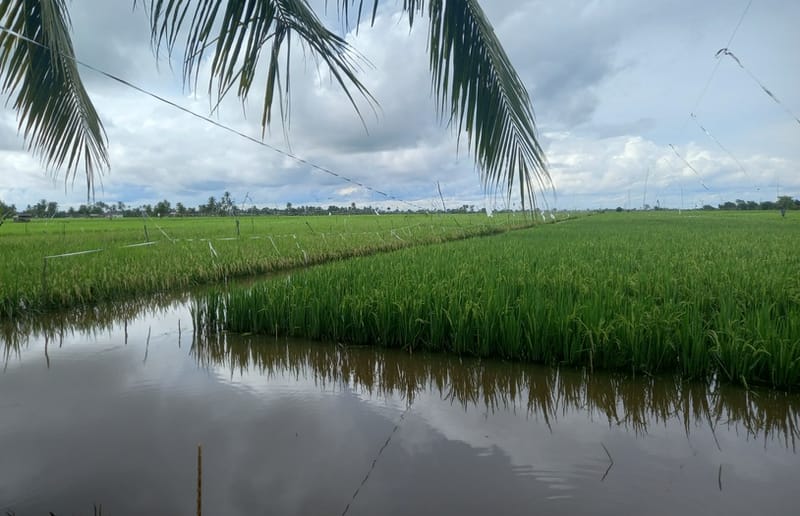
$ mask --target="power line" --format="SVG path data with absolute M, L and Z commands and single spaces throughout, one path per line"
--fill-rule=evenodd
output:
M 259 140 L 240 131 L 165 98 L 133 83 L 82 61 L 73 56 L 59 51 L 58 54 L 94 72 L 185 113 L 275 152 L 316 170 L 340 179 L 391 200 L 399 202 L 423 211 L 431 211 L 420 205 L 394 196 L 355 180 L 289 152 Z M 41 43 L 4 26 L 0 25 L 0 29 L 20 40 L 28 42 L 52 52 L 53 50 Z

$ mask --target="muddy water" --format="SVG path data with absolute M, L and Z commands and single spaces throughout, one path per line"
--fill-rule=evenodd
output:
M 194 335 L 187 304 L 165 302 L 149 309 L 127 306 L 87 311 L 2 329 L 3 370 L 0 374 L 0 514 L 92 514 L 94 504 L 102 505 L 104 515 L 197 514 L 197 445 L 202 444 L 202 510 L 206 515 L 299 514 L 329 515 L 482 514 L 797 514 L 800 474 L 798 397 L 682 382 L 673 378 L 639 379 L 439 356 L 425 356 L 252 337 Z

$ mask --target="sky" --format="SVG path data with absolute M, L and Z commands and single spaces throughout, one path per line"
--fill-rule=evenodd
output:
M 644 205 L 686 209 L 738 199 L 766 201 L 781 195 L 800 196 L 800 124 L 793 117 L 800 117 L 800 42 L 800 2 L 793 0 L 562 0 L 483 0 L 481 4 L 530 95 L 554 190 L 539 193 L 539 203 L 553 209 L 640 208 Z M 441 207 L 440 193 L 448 209 L 465 204 L 490 208 L 519 207 L 517 195 L 510 200 L 484 192 L 466 139 L 438 119 L 431 92 L 426 45 L 426 19 L 418 20 L 410 31 L 397 0 L 383 1 L 374 24 L 344 30 L 333 7 L 311 0 L 320 17 L 369 61 L 360 77 L 380 105 L 374 112 L 363 103 L 364 123 L 326 72 L 298 51 L 292 58 L 291 118 L 285 131 L 278 120 L 264 136 L 263 142 L 418 207 Z M 81 69 L 82 77 L 108 132 L 111 167 L 98 184 L 95 200 L 137 206 L 167 200 L 194 207 L 228 191 L 240 206 L 359 205 L 406 209 L 412 205 L 385 198 L 202 121 L 89 70 Z M 184 88 L 178 61 L 152 51 L 146 13 L 125 1 L 80 0 L 69 3 L 77 58 L 203 115 L 211 111 L 205 82 Z M 44 198 L 65 207 L 87 202 L 83 179 L 65 183 L 63 171 L 55 176 L 25 150 L 15 114 L 7 104 L 0 113 L 0 200 L 20 208 Z M 234 98 L 227 99 L 213 118 L 259 140 L 264 73 L 245 104 Z M 728 56 L 714 57 L 727 46 L 745 68 Z M 769 97 L 757 82 L 768 88 L 781 104 Z

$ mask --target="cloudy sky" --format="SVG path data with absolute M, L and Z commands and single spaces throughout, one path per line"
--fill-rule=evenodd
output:
M 738 199 L 773 200 L 777 194 L 800 197 L 800 124 L 791 117 L 800 115 L 800 30 L 800 3 L 795 0 L 562 0 L 482 0 L 483 7 L 531 96 L 556 193 L 545 195 L 549 205 L 559 209 L 656 206 L 689 207 Z M 366 128 L 327 75 L 299 53 L 293 63 L 291 119 L 287 139 L 280 125 L 274 125 L 263 141 L 375 188 L 427 208 L 439 204 L 438 181 L 447 204 L 483 206 L 486 198 L 467 147 L 457 147 L 457 135 L 437 120 L 430 92 L 424 20 L 411 31 L 399 15 L 399 1 L 386 0 L 374 25 L 346 35 L 351 44 L 373 64 L 361 76 L 381 106 L 375 115 L 365 107 Z M 262 206 L 350 204 L 404 207 L 185 114 L 84 68 L 81 73 L 108 131 L 112 167 L 97 190 L 97 200 L 138 205 L 165 199 L 193 207 L 228 190 L 236 201 Z M 74 0 L 70 5 L 78 58 L 205 115 L 210 111 L 204 83 L 195 92 L 183 88 L 179 69 L 153 56 L 145 13 L 125 1 Z M 86 202 L 81 180 L 65 187 L 63 174 L 54 180 L 24 149 L 13 111 L 6 107 L 0 114 L 0 200 L 23 207 L 44 197 L 65 206 Z M 260 139 L 261 88 L 257 86 L 245 108 L 234 98 L 224 104 L 217 120 Z M 715 59 L 715 53 L 727 44 L 749 4 L 730 48 L 746 70 L 729 57 Z M 339 28 L 332 8 L 325 14 L 322 0 L 313 2 L 322 18 Z M 781 101 L 780 106 L 760 89 L 757 79 Z

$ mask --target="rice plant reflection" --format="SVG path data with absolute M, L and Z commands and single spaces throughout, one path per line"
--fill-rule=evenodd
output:
M 488 413 L 500 409 L 526 412 L 528 416 L 540 417 L 552 429 L 563 414 L 581 412 L 638 435 L 646 435 L 652 426 L 679 421 L 688 437 L 694 428 L 701 426 L 714 432 L 720 427 L 769 443 L 779 443 L 795 452 L 798 436 L 798 410 L 800 399 L 795 395 L 769 390 L 751 391 L 723 384 L 690 382 L 675 376 L 633 378 L 619 375 L 474 359 L 445 355 L 415 355 L 369 347 L 360 348 L 271 339 L 255 336 L 196 332 L 192 344 L 192 353 L 199 366 L 225 368 L 233 373 L 256 372 L 262 376 L 289 375 L 312 380 L 322 387 L 334 384 L 358 387 L 373 395 L 401 396 L 410 404 L 422 391 L 433 391 L 445 400 L 467 409 L 481 405 Z

